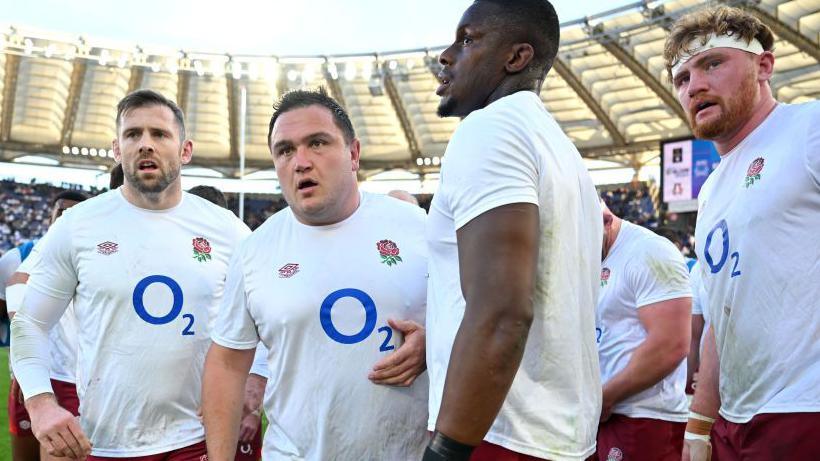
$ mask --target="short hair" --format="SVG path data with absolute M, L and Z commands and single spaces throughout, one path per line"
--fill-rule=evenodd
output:
M 751 13 L 734 7 L 718 6 L 697 11 L 680 17 L 673 25 L 665 43 L 663 55 L 668 76 L 672 80 L 671 69 L 678 62 L 681 54 L 692 52 L 687 46 L 694 40 L 700 38 L 703 46 L 711 34 L 718 35 L 737 35 L 748 43 L 753 39 L 757 39 L 765 51 L 773 51 L 774 37 L 771 29 Z
M 223 208 L 227 208 L 227 201 L 223 192 L 215 187 L 204 185 L 200 185 L 192 188 L 187 192 L 198 196 L 215 204 Z
M 318 105 L 329 110 L 333 116 L 335 124 L 342 132 L 345 142 L 349 145 L 355 138 L 355 131 L 348 115 L 338 102 L 328 95 L 324 87 L 319 87 L 315 90 L 295 90 L 287 93 L 273 106 L 274 112 L 270 120 L 267 140 L 269 145 L 276 120 L 283 114 L 287 112 L 295 109 Z
M 127 95 L 117 104 L 116 127 L 119 129 L 124 115 L 133 109 L 158 105 L 167 107 L 171 110 L 178 126 L 181 140 L 186 140 L 186 132 L 183 112 L 176 103 L 157 92 L 149 89 L 139 89 Z
M 59 193 L 53 198 L 52 202 L 52 206 L 56 205 L 59 200 L 68 200 L 76 202 L 80 202 L 85 201 L 89 197 L 80 191 L 68 190 Z
M 547 0 L 475 0 L 474 3 L 492 3 L 499 7 L 498 12 L 494 15 L 496 19 L 504 23 L 505 29 L 504 33 L 513 41 L 529 43 L 534 49 L 534 57 L 528 68 L 532 72 L 537 73 L 539 77 L 543 79 L 552 67 L 557 54 L 560 40 L 560 23 L 556 12 L 552 4 Z
M 117 163 L 110 169 L 109 190 L 116 189 L 122 185 L 124 181 L 124 175 L 123 168 L 121 163 Z

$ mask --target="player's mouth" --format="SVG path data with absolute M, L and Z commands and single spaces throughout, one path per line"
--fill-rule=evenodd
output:
M 158 164 L 152 160 L 146 159 L 138 161 L 137 167 L 139 171 L 150 172 L 156 172 L 159 168 Z
M 318 188 L 318 182 L 311 179 L 303 179 L 297 182 L 297 191 L 302 193 L 306 193 L 314 191 L 317 186 Z
M 442 96 L 444 92 L 448 89 L 450 84 L 452 80 L 452 76 L 444 72 L 440 72 L 437 76 L 440 83 L 439 87 L 436 89 L 436 93 L 438 96 Z
M 702 101 L 693 105 L 692 109 L 690 110 L 693 115 L 693 119 L 697 119 L 703 116 L 707 115 L 715 110 L 710 110 L 711 107 L 720 107 L 716 102 L 708 101 Z

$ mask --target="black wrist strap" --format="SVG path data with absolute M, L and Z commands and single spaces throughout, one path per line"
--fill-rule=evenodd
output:
M 430 441 L 424 455 L 422 461 L 469 461 L 471 454 L 475 447 L 458 442 L 437 431 L 436 431 Z

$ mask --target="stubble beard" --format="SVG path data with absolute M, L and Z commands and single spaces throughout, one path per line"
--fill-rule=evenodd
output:
M 171 167 L 166 173 L 159 167 L 159 177 L 155 179 L 147 181 L 140 178 L 135 170 L 128 168 L 123 168 L 124 173 L 129 183 L 140 193 L 149 197 L 157 196 L 164 191 L 179 177 L 181 168 L 179 166 Z
M 712 140 L 719 139 L 737 130 L 746 120 L 750 118 L 754 108 L 753 102 L 756 95 L 757 78 L 754 72 L 748 72 L 737 91 L 727 99 L 720 98 L 717 102 L 722 113 L 716 120 L 698 124 L 692 119 L 691 125 L 693 133 L 697 139 Z

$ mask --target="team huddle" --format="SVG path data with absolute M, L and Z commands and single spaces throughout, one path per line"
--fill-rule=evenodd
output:
M 773 34 L 766 25 L 742 10 L 720 6 L 685 15 L 672 26 L 663 55 L 673 88 L 697 138 L 713 140 L 722 160 L 701 191 L 696 232 L 697 263 L 690 274 L 681 253 L 666 239 L 613 215 L 599 198 L 579 152 L 546 109 L 539 94 L 559 48 L 559 20 L 547 0 L 476 0 L 461 17 L 453 44 L 440 54 L 438 116 L 462 118 L 448 145 L 430 212 L 395 198 L 359 191 L 357 177 L 362 149 L 346 110 L 321 89 L 288 92 L 274 106 L 267 142 L 287 207 L 252 232 L 228 210 L 181 188 L 180 170 L 195 154 L 194 142 L 186 137 L 184 114 L 174 102 L 151 90 L 137 90 L 118 102 L 113 152 L 123 174 L 123 185 L 88 200 L 78 194 L 57 197 L 50 229 L 38 243 L 17 250 L 5 297 L 12 320 L 12 352 L 14 411 L 27 412 L 32 424 L 12 430 L 33 432 L 42 459 L 171 461 L 286 460 L 560 461 L 609 460 L 810 460 L 820 451 L 820 238 L 820 103 L 778 104 L 768 83 L 774 73 Z M 693 354 L 698 383 L 691 405 L 685 391 L 693 376 Z M 261 411 L 269 420 L 264 436 L 258 431 Z

